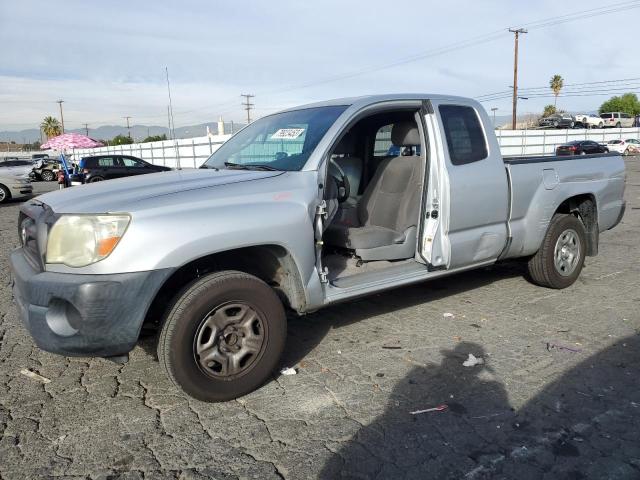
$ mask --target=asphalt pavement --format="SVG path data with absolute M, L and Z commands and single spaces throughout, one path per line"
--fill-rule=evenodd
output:
M 577 284 L 563 291 L 539 288 L 526 280 L 522 263 L 506 264 L 400 289 L 336 306 L 291 321 L 283 366 L 296 367 L 297 375 L 275 376 L 265 387 L 243 398 L 222 404 L 207 404 L 190 399 L 172 386 L 155 359 L 153 338 L 142 340 L 125 366 L 94 358 L 66 358 L 39 351 L 20 323 L 13 305 L 7 255 L 18 244 L 17 229 L 18 201 L 0 207 L 0 479 L 52 478 L 69 479 L 300 479 L 313 478 L 520 479 L 639 479 L 640 471 L 640 157 L 628 157 L 627 212 L 617 229 L 601 234 L 600 255 L 588 258 Z M 484 361 L 477 366 L 463 366 L 470 353 Z M 57 187 L 53 184 L 36 183 L 37 193 Z

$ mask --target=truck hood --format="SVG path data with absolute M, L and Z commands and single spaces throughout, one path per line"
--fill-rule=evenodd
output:
M 130 211 L 135 210 L 136 203 L 158 197 L 201 189 L 206 189 L 228 184 L 253 181 L 277 176 L 283 173 L 279 171 L 222 170 L 205 169 L 191 169 L 185 170 L 155 173 L 83 185 L 47 193 L 34 199 L 49 205 L 55 212 L 64 213 L 100 213 Z

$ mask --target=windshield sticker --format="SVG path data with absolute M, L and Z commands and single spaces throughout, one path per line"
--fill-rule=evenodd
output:
M 306 130 L 303 128 L 283 128 L 275 132 L 271 137 L 271 139 L 295 139 L 302 135 Z

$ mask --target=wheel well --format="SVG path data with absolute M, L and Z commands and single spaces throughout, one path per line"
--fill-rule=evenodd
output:
M 567 199 L 560 204 L 555 213 L 572 214 L 579 218 L 585 226 L 587 242 L 586 256 L 597 256 L 598 250 L 599 232 L 597 214 L 597 207 L 595 197 L 590 194 L 582 194 Z
M 226 270 L 236 270 L 256 276 L 272 287 L 281 299 L 285 306 L 299 312 L 304 311 L 306 302 L 304 291 L 297 266 L 290 253 L 283 247 L 276 245 L 262 245 L 231 250 L 213 254 L 196 259 L 184 265 L 175 271 L 165 282 L 157 293 L 148 311 L 144 322 L 146 326 L 156 327 L 162 324 L 166 310 L 170 307 L 178 293 L 186 286 L 202 276 L 212 272 Z

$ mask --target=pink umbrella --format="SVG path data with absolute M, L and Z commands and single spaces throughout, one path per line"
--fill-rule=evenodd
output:
M 39 148 L 44 149 L 42 150 L 48 149 L 64 151 L 65 150 L 80 148 L 88 148 L 101 147 L 103 144 L 88 137 L 77 133 L 67 133 L 51 138 Z

